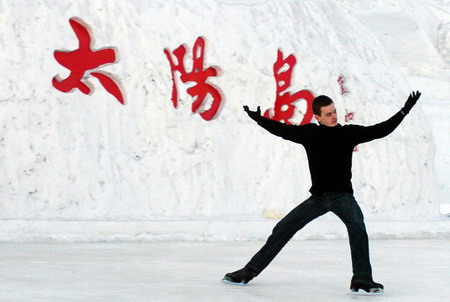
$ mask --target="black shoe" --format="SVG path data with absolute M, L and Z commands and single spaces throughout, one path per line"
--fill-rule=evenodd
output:
M 239 284 L 246 284 L 250 281 L 256 276 L 256 272 L 253 269 L 246 267 L 243 268 L 237 271 L 231 273 L 227 273 L 223 278 L 223 281 L 228 283 Z
M 356 277 L 354 276 L 351 281 L 351 285 L 350 288 L 353 293 L 358 292 L 360 288 L 368 293 L 375 294 L 382 294 L 384 290 L 384 286 L 382 284 L 374 282 L 372 278 L 369 276 L 362 276 Z

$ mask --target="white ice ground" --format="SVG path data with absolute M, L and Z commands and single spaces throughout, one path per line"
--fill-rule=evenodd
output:
M 450 240 L 392 240 L 371 240 L 371 247 L 374 278 L 385 285 L 385 293 L 381 296 L 372 297 L 351 295 L 348 289 L 351 276 L 349 248 L 346 240 L 318 241 L 314 240 L 290 242 L 275 260 L 261 275 L 246 286 L 234 286 L 222 283 L 220 279 L 227 272 L 238 268 L 261 246 L 261 242 L 190 242 L 124 243 L 18 244 L 12 243 L 2 244 L 0 250 L 0 302 L 55 301 L 84 301 L 95 302 L 148 301 L 217 302 L 242 301 L 255 302 L 292 301 L 321 302 L 340 301 L 415 302 L 446 302 L 450 295 L 450 275 L 448 269 L 450 265 Z

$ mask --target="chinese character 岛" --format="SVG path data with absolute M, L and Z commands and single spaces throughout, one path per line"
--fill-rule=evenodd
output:
M 296 107 L 294 103 L 301 99 L 305 100 L 307 104 L 306 112 L 303 114 L 303 118 L 299 125 L 307 124 L 311 122 L 313 116 L 312 107 L 312 102 L 315 98 L 309 90 L 302 90 L 292 94 L 286 90 L 291 86 L 291 78 L 293 69 L 296 63 L 296 59 L 294 55 L 290 55 L 284 60 L 282 50 L 278 50 L 277 60 L 274 64 L 273 69 L 276 82 L 276 97 L 274 109 L 265 111 L 264 116 L 274 120 L 283 122 L 286 124 L 292 124 L 290 120 L 294 117 Z M 269 112 L 273 111 L 273 113 Z

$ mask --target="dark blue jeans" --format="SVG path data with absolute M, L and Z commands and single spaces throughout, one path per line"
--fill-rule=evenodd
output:
M 247 265 L 255 271 L 257 275 L 264 270 L 292 237 L 308 223 L 322 215 L 330 211 L 337 215 L 347 227 L 351 251 L 351 256 L 354 276 L 368 275 L 371 277 L 372 273 L 369 256 L 369 248 L 368 237 L 365 226 L 363 214 L 357 202 L 351 193 L 326 193 L 319 195 L 313 195 L 295 208 L 276 225 L 264 246 L 256 253 Z

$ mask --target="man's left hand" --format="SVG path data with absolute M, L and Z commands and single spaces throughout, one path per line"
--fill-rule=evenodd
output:
M 417 92 L 412 92 L 405 103 L 404 107 L 401 110 L 404 115 L 407 115 L 415 104 L 416 104 L 417 100 L 420 98 L 421 94 L 418 90 Z

